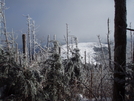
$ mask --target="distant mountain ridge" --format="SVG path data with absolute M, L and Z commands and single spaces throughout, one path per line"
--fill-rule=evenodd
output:
M 79 52 L 81 56 L 81 60 L 84 64 L 85 62 L 85 50 L 86 52 L 86 61 L 87 63 L 96 64 L 100 62 L 99 58 L 103 57 L 102 56 L 102 51 L 104 51 L 104 54 L 107 55 L 108 53 L 108 45 L 103 43 L 102 42 L 100 46 L 100 43 L 94 42 L 80 42 L 82 43 L 78 43 L 78 49 L 80 49 L 80 52 Z M 62 58 L 66 59 L 64 58 L 68 57 L 66 55 L 67 47 L 66 49 L 67 46 L 66 45 L 62 45 L 61 48 L 61 54 Z M 75 44 L 69 44 L 69 48 L 71 51 L 71 49 L 76 47 Z M 71 56 L 71 52 L 68 53 L 70 53 L 69 56 L 70 58 Z M 102 44 L 102 48 L 101 46 Z

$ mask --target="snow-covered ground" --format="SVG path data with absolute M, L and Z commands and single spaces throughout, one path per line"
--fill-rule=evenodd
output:
M 83 63 L 85 62 L 84 58 L 85 60 L 85 50 L 86 52 L 86 61 L 87 63 L 96 64 L 97 63 L 95 59 L 96 56 L 97 58 L 97 53 L 96 55 L 97 51 L 96 52 L 95 48 L 101 49 L 101 47 L 99 43 L 95 42 L 85 42 L 87 43 L 83 42 L 82 43 L 78 43 L 78 47 L 80 50 L 81 59 Z M 64 59 L 65 58 L 67 57 L 66 52 L 67 54 L 66 50 L 67 51 L 66 47 L 68 46 L 64 45 L 61 47 L 61 55 Z M 69 49 L 71 50 L 76 47 L 73 43 L 73 45 L 71 44 L 69 44 Z M 102 47 L 107 47 L 107 44 L 102 44 Z M 70 53 L 69 55 L 71 58 L 71 52 L 68 53 Z M 100 49 L 99 51 L 101 51 Z
M 77 96 L 76 100 L 79 101 L 112 101 L 112 99 L 110 98 L 101 98 L 103 99 L 99 98 L 101 99 L 98 98 L 94 99 L 96 98 L 88 99 L 82 96 L 84 95 L 80 94 L 77 94 Z

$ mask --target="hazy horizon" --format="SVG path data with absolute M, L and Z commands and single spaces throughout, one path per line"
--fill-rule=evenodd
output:
M 57 40 L 64 42 L 64 37 L 66 34 L 66 22 L 69 26 L 69 35 L 73 35 L 77 37 L 78 37 L 79 42 L 87 42 L 87 41 L 91 42 L 98 41 L 97 35 L 101 35 L 100 36 L 103 42 L 104 41 L 106 40 L 107 30 L 107 20 L 109 17 L 110 21 L 110 35 L 111 39 L 113 39 L 114 29 L 114 1 L 108 0 L 100 0 L 102 1 L 94 0 L 65 0 L 56 0 L 58 1 L 52 0 L 25 0 L 19 1 L 21 0 L 15 0 L 13 1 L 9 0 L 5 0 L 7 9 L 5 12 L 7 24 L 7 28 L 8 32 L 11 32 L 12 28 L 14 30 L 17 36 L 19 36 L 18 40 L 16 41 L 20 41 L 21 34 L 23 33 L 27 33 L 27 19 L 22 15 L 27 15 L 29 14 L 31 18 L 35 21 L 37 29 L 36 32 L 36 36 L 37 36 L 39 40 L 43 40 L 46 41 L 48 35 L 52 36 L 55 35 L 57 36 Z M 134 25 L 134 23 L 133 25 L 134 11 L 133 12 L 134 5 L 134 1 L 131 0 L 127 1 L 127 23 L 129 28 L 129 23 L 132 22 L 132 29 Z

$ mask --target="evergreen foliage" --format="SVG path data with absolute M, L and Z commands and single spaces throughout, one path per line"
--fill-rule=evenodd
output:
M 42 46 L 38 41 L 35 36 L 35 22 L 31 19 L 29 15 L 27 16 L 28 26 L 28 41 L 25 34 L 23 34 L 23 52 L 18 49 L 18 45 L 15 41 L 14 36 L 7 33 L 5 23 L 5 17 L 3 21 L 4 25 L 4 34 L 5 38 L 4 43 L 0 43 L 0 101 L 91 101 L 94 99 L 93 101 L 112 101 L 112 95 L 113 97 L 113 101 L 134 101 L 134 65 L 133 61 L 126 65 L 126 28 L 126 11 L 126 0 L 115 0 L 115 34 L 115 50 L 114 57 L 115 61 L 113 63 L 111 48 L 109 38 L 109 24 L 108 25 L 108 37 L 107 35 L 108 43 L 108 49 L 102 46 L 99 36 L 100 47 L 93 47 L 96 52 L 97 56 L 94 60 L 99 61 L 98 64 L 92 64 L 86 62 L 86 50 L 85 53 L 85 64 L 81 62 L 80 49 L 78 48 L 77 37 L 74 37 L 73 36 L 76 48 L 73 47 L 73 39 L 71 45 L 69 45 L 68 32 L 68 24 L 66 24 L 67 30 L 67 37 L 65 40 L 67 44 L 67 49 L 66 53 L 67 55 L 67 59 L 61 59 L 61 48 L 55 36 L 54 40 L 50 40 L 50 35 L 48 38 L 47 47 Z M 4 0 L 0 3 L 5 4 Z M 4 15 L 3 10 L 1 13 Z M 109 54 L 109 58 L 107 57 Z M 108 18 L 108 24 L 109 20 Z
M 11 62 L 8 54 L 3 52 L 0 58 L 1 61 L 0 62 L 1 66 L 0 71 L 0 80 L 2 81 L 0 84 L 0 98 L 7 101 L 45 101 L 62 101 L 63 99 L 66 101 L 71 101 L 73 92 L 70 90 L 74 88 L 74 83 L 72 82 L 76 79 L 73 78 L 77 78 L 77 80 L 80 76 L 80 68 L 78 64 L 79 57 L 73 57 L 73 59 L 77 60 L 77 63 L 75 63 L 75 61 L 71 59 L 71 61 L 75 64 L 67 65 L 69 69 L 73 68 L 73 70 L 64 71 L 64 66 L 66 65 L 62 65 L 62 63 L 60 59 L 60 55 L 56 53 L 53 53 L 50 57 L 50 58 L 45 61 L 40 65 L 43 66 L 39 69 L 32 69 L 28 67 L 24 68 L 15 62 L 14 61 L 13 57 Z M 12 55 L 9 56 L 12 57 Z

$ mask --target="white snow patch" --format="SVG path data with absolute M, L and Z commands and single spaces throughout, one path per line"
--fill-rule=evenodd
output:
M 85 50 L 86 52 L 86 62 L 89 63 L 93 64 L 97 64 L 96 60 L 95 59 L 95 58 L 97 55 L 95 51 L 94 52 L 94 47 L 96 47 L 100 48 L 101 47 L 99 43 L 95 42 L 85 42 L 87 43 L 83 42 L 82 43 L 78 43 L 78 47 L 80 50 L 81 60 L 84 64 L 85 62 L 84 58 L 85 56 Z M 67 50 L 66 47 L 68 46 L 64 45 L 62 46 L 61 47 L 61 54 L 62 58 L 66 59 L 67 57 L 66 52 L 67 54 Z M 107 47 L 107 44 L 102 44 L 103 47 Z M 71 51 L 72 44 L 68 45 L 70 46 L 69 48 Z M 71 52 L 69 52 L 69 57 L 71 57 Z M 73 43 L 73 48 L 75 48 L 75 46 Z

